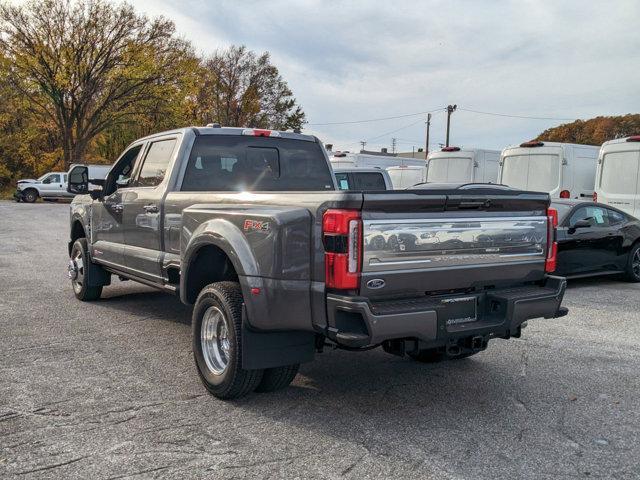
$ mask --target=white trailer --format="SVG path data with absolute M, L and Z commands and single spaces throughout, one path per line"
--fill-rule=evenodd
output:
M 599 147 L 586 145 L 565 143 L 532 141 L 523 143 L 518 146 L 510 146 L 504 149 L 501 156 L 498 183 L 525 190 L 548 192 L 551 198 L 566 198 L 579 199 L 592 198 L 594 191 L 596 168 Z
M 500 151 L 472 148 L 445 147 L 438 151 L 431 151 L 427 157 L 427 174 L 426 181 L 430 183 L 496 183 Z
M 639 175 L 640 165 L 640 135 L 612 140 L 605 142 L 600 149 L 596 174 L 594 200 L 617 208 L 635 217 L 640 217 L 640 179 Z

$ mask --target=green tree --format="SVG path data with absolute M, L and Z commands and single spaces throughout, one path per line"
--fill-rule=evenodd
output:
M 287 84 L 271 61 L 269 53 L 257 55 L 243 46 L 233 46 L 226 50 L 219 51 L 203 62 L 201 87 L 196 95 L 193 114 L 197 122 L 203 124 L 215 122 L 225 126 L 244 126 L 261 128 L 288 129 L 300 128 L 305 121 L 305 115 Z
M 162 104 L 168 91 L 181 93 L 184 86 L 184 76 L 181 67 L 194 58 L 190 44 L 174 36 L 174 23 L 161 17 L 153 20 L 137 14 L 128 3 L 115 6 L 100 0 L 43 0 L 30 2 L 23 6 L 0 4 L 0 49 L 9 61 L 8 80 L 26 103 L 28 110 L 56 128 L 65 169 L 72 163 L 84 161 L 87 151 L 99 135 L 144 115 L 148 106 Z
M 587 120 L 578 120 L 574 122 L 557 126 L 546 130 L 539 135 L 535 140 L 584 144 L 591 145 L 600 145 L 608 140 L 640 134 L 640 114 L 628 114 L 621 116 L 601 116 Z

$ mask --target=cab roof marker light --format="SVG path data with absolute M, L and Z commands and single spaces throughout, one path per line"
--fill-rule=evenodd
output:
M 440 150 L 443 152 L 449 152 L 460 151 L 460 148 L 458 147 L 454 147 L 450 146 L 448 147 L 444 147 Z
M 640 142 L 640 135 L 635 135 L 637 136 L 631 136 L 626 139 L 626 142 Z
M 243 129 L 242 134 L 243 135 L 261 137 L 281 137 L 280 132 L 264 129 Z

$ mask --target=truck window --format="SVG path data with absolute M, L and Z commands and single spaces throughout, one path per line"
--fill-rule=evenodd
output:
M 353 189 L 360 191 L 373 191 L 386 190 L 386 187 L 383 175 L 381 173 L 373 172 L 352 172 L 353 179 L 355 184 Z
M 58 174 L 54 174 L 50 175 L 41 182 L 44 184 L 52 184 L 60 183 L 60 175 Z
M 154 187 L 160 184 L 164 178 L 175 146 L 177 141 L 176 139 L 170 139 L 153 142 L 150 146 L 142 165 L 138 178 L 133 182 L 132 186 L 149 187 Z
M 321 148 L 317 143 L 300 140 L 229 135 L 203 135 L 196 138 L 188 160 L 181 189 L 183 191 L 299 191 L 330 190 L 334 189 L 332 177 Z

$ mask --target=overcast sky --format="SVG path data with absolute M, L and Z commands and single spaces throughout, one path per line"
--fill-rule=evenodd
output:
M 527 1 L 379 1 L 216 1 L 134 0 L 137 9 L 151 16 L 163 15 L 175 21 L 179 33 L 190 40 L 203 55 L 231 44 L 243 44 L 258 52 L 267 51 L 303 107 L 309 124 L 303 129 L 340 149 L 357 150 L 359 140 L 368 140 L 367 149 L 390 146 L 392 136 L 397 138 L 400 151 L 424 146 L 426 115 L 343 125 L 317 125 L 324 123 L 366 120 L 435 110 L 430 134 L 432 146 L 445 141 L 446 104 L 477 111 L 554 118 L 542 120 L 490 116 L 459 110 L 452 115 L 451 141 L 452 145 L 498 149 L 532 138 L 545 129 L 569 119 L 640 112 L 640 1 L 634 0 L 612 2 L 539 0 Z

